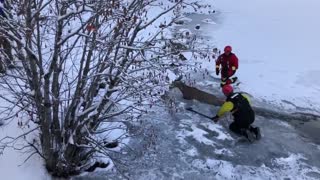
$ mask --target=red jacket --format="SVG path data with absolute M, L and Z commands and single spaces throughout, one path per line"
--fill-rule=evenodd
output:
M 221 64 L 221 77 L 224 78 L 230 77 L 235 73 L 238 68 L 238 59 L 236 55 L 232 53 L 231 53 L 228 55 L 224 54 L 220 55 L 216 61 L 216 70 L 219 70 Z

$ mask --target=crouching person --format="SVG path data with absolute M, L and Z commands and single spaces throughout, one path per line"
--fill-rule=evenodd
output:
M 249 97 L 244 94 L 240 93 L 233 92 L 233 89 L 231 85 L 226 85 L 224 86 L 223 86 L 222 90 L 224 94 L 227 98 L 225 102 L 221 107 L 218 112 L 216 116 L 211 119 L 215 122 L 216 122 L 227 112 L 231 112 L 234 118 L 234 121 L 230 124 L 229 129 L 235 133 L 239 135 L 245 136 L 250 142 L 254 141 L 255 139 L 259 140 L 261 138 L 260 129 L 257 127 L 253 127 L 252 124 L 254 122 L 255 118 L 255 114 L 250 104 L 250 102 Z

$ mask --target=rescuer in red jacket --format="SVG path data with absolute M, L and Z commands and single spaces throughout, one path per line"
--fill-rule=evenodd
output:
M 232 77 L 236 72 L 236 71 L 238 68 L 238 60 L 237 56 L 233 53 L 232 52 L 232 47 L 230 46 L 226 46 L 224 49 L 224 53 L 218 57 L 218 58 L 216 61 L 216 73 L 218 76 L 221 70 L 221 87 L 225 86 L 223 85 L 234 83 L 237 79 L 237 77 Z M 220 70 L 220 66 L 221 64 L 221 68 Z

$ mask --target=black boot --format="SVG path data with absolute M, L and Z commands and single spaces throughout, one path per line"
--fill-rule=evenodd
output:
M 246 137 L 249 142 L 253 142 L 256 138 L 254 136 L 253 132 L 250 131 L 250 129 L 243 129 L 242 128 L 241 133 L 244 137 Z
M 258 140 L 262 139 L 261 138 L 261 134 L 260 129 L 259 127 L 255 127 L 255 128 L 251 126 L 250 127 L 250 131 L 254 133 L 255 134 L 255 138 Z
M 232 83 L 235 83 L 238 79 L 238 77 L 235 77 L 231 78 Z

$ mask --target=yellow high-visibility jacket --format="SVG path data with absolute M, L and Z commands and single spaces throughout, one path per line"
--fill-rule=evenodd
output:
M 231 101 L 225 101 L 223 105 L 220 108 L 217 114 L 218 117 L 220 117 L 224 115 L 225 113 L 229 112 L 233 113 L 234 105 Z M 251 103 L 249 97 L 245 94 L 240 93 L 240 95 L 242 95 L 249 103 L 250 105 Z

